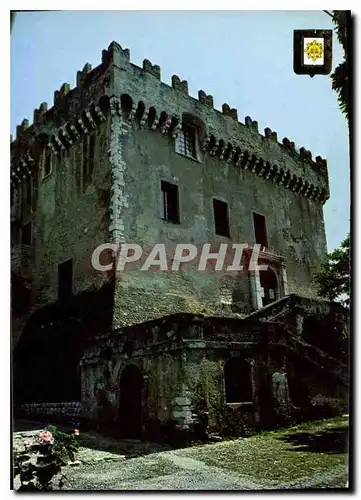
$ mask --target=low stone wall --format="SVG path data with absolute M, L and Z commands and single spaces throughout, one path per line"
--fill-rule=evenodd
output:
M 55 420 L 61 420 L 68 421 L 79 420 L 82 416 L 82 406 L 81 402 L 77 401 L 71 402 L 49 403 L 37 403 L 25 404 L 21 406 L 21 412 L 24 417 L 35 419 L 46 418 L 52 417 Z

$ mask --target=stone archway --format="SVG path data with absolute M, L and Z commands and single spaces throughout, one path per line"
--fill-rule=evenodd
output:
M 279 288 L 277 276 L 271 267 L 268 267 L 267 271 L 260 271 L 260 285 L 263 290 L 262 299 L 262 306 L 264 307 L 269 304 L 279 299 Z
M 142 433 L 142 400 L 143 378 L 141 371 L 135 364 L 130 364 L 125 367 L 121 373 L 119 383 L 119 410 L 118 423 L 119 433 L 121 437 L 132 438 L 140 438 Z

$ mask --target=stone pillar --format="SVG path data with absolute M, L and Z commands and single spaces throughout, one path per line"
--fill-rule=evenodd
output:
M 257 310 L 263 307 L 262 301 L 263 291 L 261 287 L 259 271 L 257 270 L 255 271 L 250 271 L 249 277 L 251 289 L 252 305 L 255 310 Z
M 191 398 L 191 392 L 185 387 L 183 387 L 182 393 L 174 399 L 173 403 L 172 414 L 173 418 L 177 423 L 178 428 L 181 430 L 189 430 L 191 425 L 194 421 L 193 416 Z
M 284 297 L 285 296 L 289 294 L 288 287 L 287 277 L 286 268 L 284 264 L 285 263 L 282 263 L 280 272 L 281 290 L 280 290 Z

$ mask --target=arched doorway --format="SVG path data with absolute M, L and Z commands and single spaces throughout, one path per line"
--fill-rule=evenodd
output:
M 279 298 L 278 281 L 277 277 L 274 271 L 270 267 L 265 271 L 260 271 L 260 285 L 263 290 L 262 305 L 263 307 L 275 301 Z
M 120 376 L 119 397 L 119 432 L 122 437 L 133 438 L 140 438 L 142 430 L 142 399 L 143 377 L 139 368 L 135 364 L 130 364 L 124 368 Z

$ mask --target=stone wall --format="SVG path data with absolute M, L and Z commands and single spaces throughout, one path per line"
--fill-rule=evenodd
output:
M 102 124 L 96 132 L 94 165 L 93 176 L 88 185 L 84 188 L 80 185 L 79 172 L 82 168 L 82 141 L 75 144 L 58 158 L 54 155 L 53 171 L 49 176 L 40 181 L 38 209 L 36 216 L 35 260 L 33 286 L 34 299 L 38 306 L 56 301 L 58 292 L 58 279 L 57 266 L 68 259 L 73 259 L 73 292 L 76 294 L 90 288 L 99 288 L 103 283 L 103 276 L 94 273 L 91 266 L 91 256 L 96 247 L 108 239 L 109 219 L 109 206 L 110 192 L 109 165 L 107 155 L 109 122 Z
M 22 405 L 20 409 L 23 417 L 30 419 L 39 420 L 46 419 L 59 421 L 59 420 L 72 422 L 73 423 L 78 423 L 82 417 L 82 407 L 80 401 L 71 401 L 73 402 L 49 403 L 35 403 Z
M 200 255 L 203 243 L 219 244 L 244 243 L 251 245 L 255 243 L 252 212 L 262 213 L 266 216 L 269 246 L 285 258 L 288 287 L 288 292 L 316 298 L 317 292 L 312 279 L 326 253 L 326 244 L 323 221 L 322 205 L 292 192 L 283 187 L 256 176 L 247 170 L 238 171 L 232 166 L 222 165 L 219 159 L 205 155 L 201 164 L 174 152 L 174 140 L 160 134 L 134 131 L 125 138 L 123 147 L 125 162 L 132 167 L 126 170 L 124 179 L 129 205 L 124 215 L 124 223 L 127 242 L 138 244 L 150 250 L 155 243 L 163 243 L 171 250 L 179 243 L 191 243 L 197 246 Z M 181 272 L 144 272 L 133 269 L 122 274 L 118 281 L 119 294 L 115 313 L 117 326 L 121 326 L 125 320 L 140 321 L 175 312 L 202 312 L 212 314 L 223 314 L 222 293 L 226 289 L 236 312 L 250 313 L 252 305 L 249 277 L 246 272 L 227 274 L 221 271 L 200 271 L 188 263 Z M 161 180 L 177 184 L 179 189 L 181 224 L 173 224 L 161 219 Z M 212 203 L 213 197 L 227 201 L 229 206 L 231 239 L 216 236 L 214 232 L 213 210 Z M 146 182 L 142 181 L 145 171 L 147 175 Z
M 11 144 L 11 173 L 15 203 L 21 204 L 21 193 L 29 180 L 34 183 L 34 206 L 20 224 L 31 218 L 34 226 L 33 310 L 56 300 L 58 289 L 57 265 L 69 258 L 73 258 L 73 292 L 78 293 L 90 288 L 99 288 L 107 278 L 104 274 L 92 272 L 90 261 L 92 252 L 99 244 L 129 242 L 145 245 L 191 243 L 254 242 L 252 211 L 258 211 L 266 216 L 270 247 L 285 257 L 289 291 L 315 297 L 311 280 L 326 252 L 322 207 L 329 195 L 327 162 L 320 157 L 313 159 L 306 147 L 296 151 L 293 142 L 286 138 L 279 142 L 276 132 L 266 127 L 263 135 L 259 133 L 257 122 L 246 116 L 244 125 L 238 121 L 237 111 L 224 103 L 221 111 L 214 109 L 212 97 L 200 90 L 196 99 L 188 94 L 188 82 L 173 74 L 171 86 L 161 82 L 161 69 L 145 59 L 141 68 L 131 63 L 129 51 L 113 41 L 102 53 L 101 64 L 93 69 L 88 63 L 77 74 L 77 86 L 72 89 L 65 83 L 54 94 L 54 102 L 50 110 L 45 102 L 35 111 L 32 126 L 26 118 L 17 128 L 16 138 Z M 177 312 L 223 314 L 226 302 L 235 313 L 248 313 L 252 307 L 248 277 L 199 274 L 189 267 L 185 273 L 147 276 L 143 273 L 125 273 L 117 281 L 114 328 Z M 181 225 L 173 225 L 161 220 L 160 180 L 177 183 L 180 193 Z M 199 154 L 196 161 L 175 153 L 175 140 L 182 127 L 182 118 L 195 120 L 199 129 Z M 229 203 L 231 239 L 214 237 L 212 197 L 219 197 Z M 84 160 L 83 142 L 90 132 L 95 133 L 94 171 L 89 185 L 85 186 L 80 173 Z M 52 172 L 44 177 L 45 156 L 51 152 Z
M 233 319 L 219 318 L 203 318 L 189 314 L 172 316 L 121 329 L 116 333 L 94 339 L 85 352 L 81 362 L 82 376 L 82 401 L 84 413 L 93 425 L 110 428 L 116 432 L 120 417 L 119 398 L 122 372 L 134 364 L 142 374 L 142 419 L 144 432 L 153 433 L 160 438 L 171 426 L 185 433 L 203 433 L 207 427 L 212 432 L 221 432 L 227 416 L 225 412 L 232 411 L 240 422 L 246 420 L 250 426 L 258 425 L 260 409 L 258 387 L 265 369 L 263 355 L 254 350 L 266 340 L 276 338 L 275 326 L 264 324 L 252 324 Z M 250 404 L 226 405 L 223 371 L 226 361 L 233 356 L 241 358 L 245 356 L 250 364 L 254 402 Z

